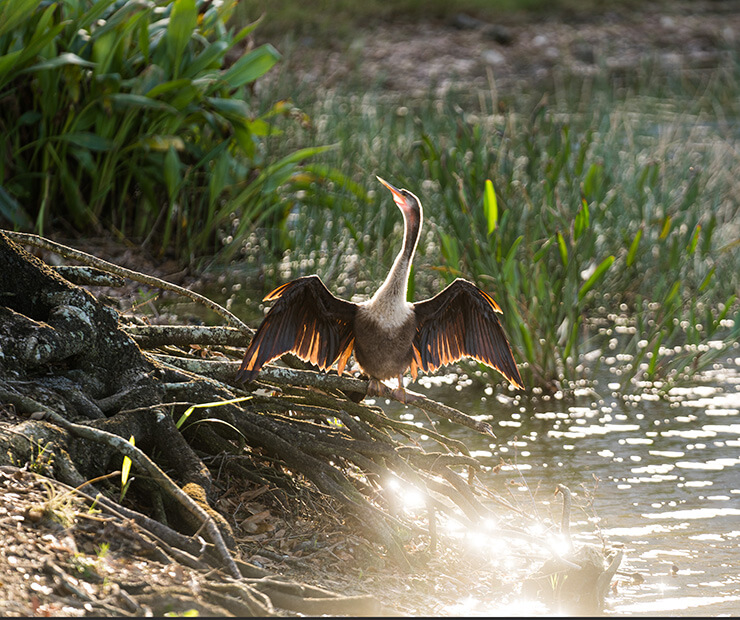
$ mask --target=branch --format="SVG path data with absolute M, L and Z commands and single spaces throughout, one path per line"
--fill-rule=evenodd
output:
M 235 326 L 246 334 L 250 335 L 254 332 L 236 316 L 218 304 L 205 297 L 187 289 L 152 276 L 131 270 L 114 264 L 86 253 L 32 234 L 15 232 L 5 230 L 4 232 L 8 237 L 20 242 L 50 251 L 97 268 L 103 271 L 131 279 L 148 285 L 180 294 L 206 306 Z

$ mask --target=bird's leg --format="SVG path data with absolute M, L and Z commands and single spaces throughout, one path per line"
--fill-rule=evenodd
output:
M 408 395 L 403 386 L 403 374 L 399 372 L 398 379 L 398 388 L 392 391 L 392 395 L 394 399 L 399 401 L 405 404 L 407 403 Z
M 368 382 L 366 397 L 378 396 L 385 397 L 389 397 L 389 388 L 379 380 L 374 378 L 370 378 Z
M 404 389 L 402 375 L 399 375 L 399 387 L 395 389 L 391 388 L 377 379 L 371 378 L 368 383 L 366 397 L 379 396 L 385 398 L 391 398 L 405 404 L 413 402 L 423 397 L 423 395 L 408 391 Z

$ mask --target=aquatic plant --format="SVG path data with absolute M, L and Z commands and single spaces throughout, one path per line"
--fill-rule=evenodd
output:
M 338 142 L 338 149 L 321 157 L 321 164 L 341 169 L 365 194 L 342 183 L 311 187 L 312 192 L 291 196 L 295 219 L 284 237 L 285 245 L 270 246 L 277 255 L 287 251 L 279 269 L 266 271 L 270 286 L 290 276 L 317 271 L 347 295 L 367 293 L 365 278 L 378 281 L 400 242 L 400 223 L 391 206 L 374 196 L 375 172 L 419 194 L 431 225 L 421 243 L 412 278 L 415 297 L 436 292 L 455 277 L 465 276 L 491 292 L 503 308 L 507 331 L 519 359 L 526 362 L 524 381 L 536 391 L 571 390 L 591 375 L 591 367 L 609 356 L 609 343 L 618 334 L 623 388 L 629 389 L 630 380 L 674 381 L 710 362 L 738 337 L 736 290 L 740 290 L 740 250 L 736 238 L 738 179 L 730 173 L 736 155 L 713 121 L 708 100 L 725 92 L 727 81 L 708 80 L 699 99 L 686 93 L 686 85 L 644 78 L 625 92 L 604 85 L 587 103 L 575 98 L 583 86 L 575 83 L 556 107 L 531 96 L 512 97 L 500 112 L 484 94 L 473 104 L 461 94 L 403 104 L 383 94 L 322 93 L 313 100 L 304 92 L 302 106 L 317 124 L 287 137 L 287 145 Z

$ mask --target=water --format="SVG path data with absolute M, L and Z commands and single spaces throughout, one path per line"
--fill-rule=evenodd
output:
M 562 499 L 552 497 L 557 484 L 566 484 L 573 492 L 575 505 L 592 504 L 582 511 L 573 509 L 571 529 L 575 542 L 601 544 L 601 536 L 612 546 L 622 546 L 625 553 L 616 581 L 616 590 L 607 597 L 607 615 L 740 615 L 740 359 L 737 347 L 732 356 L 710 371 L 696 376 L 692 386 L 673 389 L 665 400 L 647 392 L 622 398 L 607 367 L 595 375 L 597 393 L 585 390 L 573 400 L 552 398 L 535 404 L 487 391 L 461 376 L 423 377 L 411 388 L 472 415 L 491 421 L 496 435 L 495 440 L 442 420 L 437 429 L 464 442 L 483 464 L 493 467 L 503 460 L 511 463 L 495 474 L 488 474 L 485 483 L 522 507 L 551 505 L 551 519 L 557 522 Z M 492 612 L 480 597 L 442 611 L 449 615 L 485 615 Z M 393 403 L 385 408 L 391 413 L 428 424 L 426 415 Z M 549 612 L 545 608 L 519 607 L 498 608 L 497 615 L 524 615 Z M 633 575 L 638 574 L 644 581 L 637 583 Z
M 558 482 L 566 485 L 575 493 L 576 503 L 592 500 L 592 512 L 572 511 L 572 530 L 577 542 L 599 543 L 599 532 L 610 544 L 623 547 L 625 555 L 616 579 L 616 591 L 607 596 L 607 615 L 737 615 L 740 611 L 740 358 L 730 358 L 719 368 L 697 377 L 695 385 L 672 389 L 666 400 L 650 394 L 622 399 L 606 375 L 599 382 L 606 394 L 581 396 L 574 401 L 552 399 L 533 405 L 504 397 L 489 396 L 470 384 L 457 394 L 457 408 L 490 421 L 498 438 L 493 441 L 466 429 L 444 423 L 445 432 L 465 442 L 482 463 L 494 466 L 502 459 L 513 464 L 488 477 L 487 484 L 525 506 L 533 499 L 550 498 L 554 513 L 560 502 L 551 496 Z M 438 386 L 427 390 L 430 396 L 451 404 L 450 388 Z M 645 581 L 638 583 L 629 575 L 636 573 Z M 511 485 L 511 479 L 523 480 L 527 484 Z

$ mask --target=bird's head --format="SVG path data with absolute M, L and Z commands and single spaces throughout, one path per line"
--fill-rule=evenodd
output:
M 420 220 L 422 215 L 422 208 L 420 200 L 411 192 L 405 189 L 398 189 L 378 176 L 378 179 L 392 194 L 394 201 L 405 216 Z

